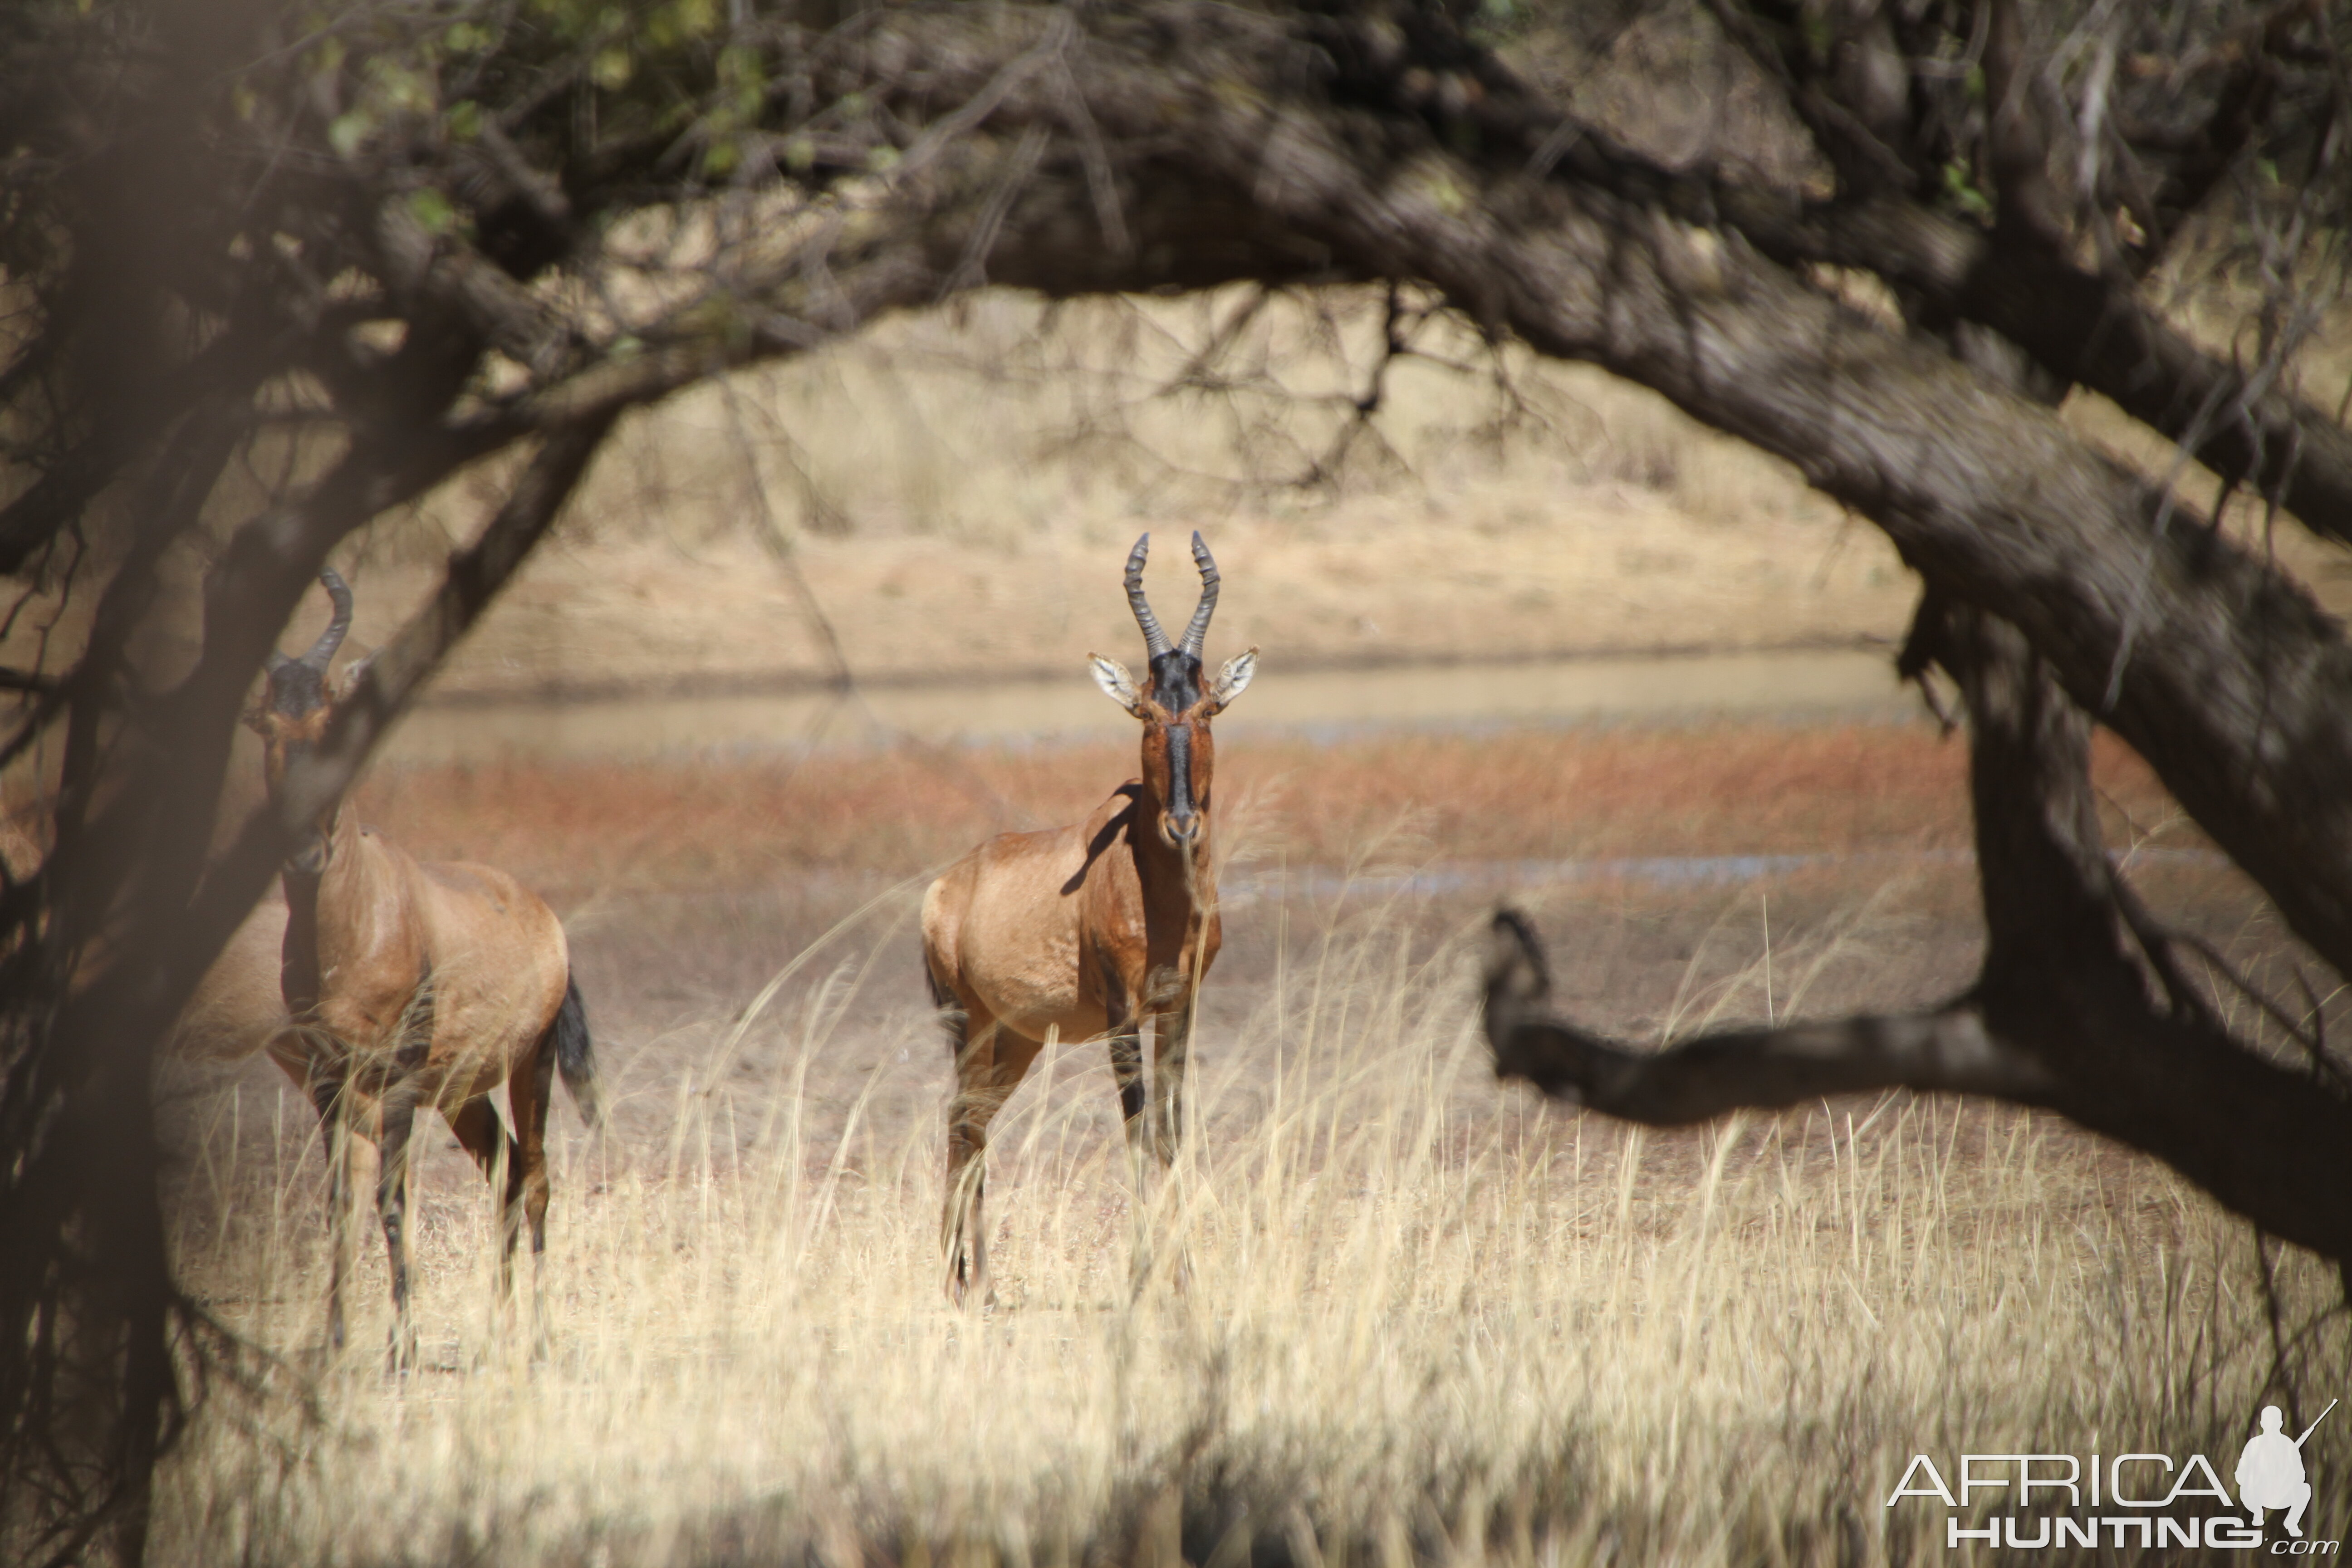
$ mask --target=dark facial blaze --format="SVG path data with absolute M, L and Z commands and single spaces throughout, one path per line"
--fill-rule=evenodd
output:
M 1167 752 L 1169 777 L 1163 816 L 1164 836 L 1179 841 L 1189 841 L 1198 835 L 1199 813 L 1192 788 L 1192 729 L 1190 722 L 1171 723 L 1167 734 Z

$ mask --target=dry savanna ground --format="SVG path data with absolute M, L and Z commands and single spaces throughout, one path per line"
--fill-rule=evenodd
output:
M 494 1298 L 489 1203 L 446 1134 L 421 1141 L 420 1371 L 388 1379 L 381 1247 L 362 1248 L 352 1352 L 323 1355 L 320 1160 L 308 1113 L 267 1068 L 172 1080 L 180 1258 L 201 1300 L 257 1350 L 243 1389 L 225 1379 L 166 1479 L 158 1549 L 172 1563 L 344 1563 L 1299 1564 L 1908 1562 L 1944 1554 L 1945 1510 L 1887 1498 L 1913 1453 L 2199 1451 L 2227 1469 L 2265 1396 L 2310 1413 L 2349 1388 L 2334 1277 L 2252 1235 L 2169 1174 L 2040 1116 L 1893 1094 L 1649 1134 L 1549 1106 L 1491 1079 L 1475 1026 L 1469 967 L 1485 911 L 1507 896 L 1538 914 L 1568 1007 L 1641 1041 L 1716 1022 L 1920 1003 L 1966 983 L 1976 951 L 1960 747 L 1923 725 L 1754 723 L 1234 743 L 1220 752 L 1227 950 L 1206 992 L 1184 1155 L 1136 1205 L 1100 1047 L 1055 1050 L 996 1123 L 987 1197 L 999 1299 L 986 1313 L 948 1308 L 937 1260 L 948 1057 L 927 1009 L 910 925 L 923 871 L 993 828 L 1066 820 L 1128 772 L 1113 746 L 815 753 L 792 760 L 384 771 L 363 794 L 362 814 L 421 852 L 495 859 L 544 889 L 568 920 L 614 1121 L 594 1139 L 561 1107 L 542 1363 Z M 2152 900 L 2274 990 L 2293 995 L 2293 951 L 2127 752 L 2102 746 L 2111 831 Z M 2331 1421 L 2307 1448 L 2317 1477 L 2352 1463 L 2352 1426 Z M 2341 1534 L 2341 1491 L 2322 1486 L 2309 1532 Z

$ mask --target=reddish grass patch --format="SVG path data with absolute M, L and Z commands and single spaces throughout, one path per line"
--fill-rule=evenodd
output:
M 1922 726 L 1756 724 L 1686 729 L 1530 731 L 1476 735 L 1400 734 L 1321 744 L 1293 739 L 1228 739 L 1219 754 L 1218 806 L 1230 847 L 1297 864 L 1700 854 L 1786 854 L 1968 847 L 1965 747 Z M 998 832 L 1079 820 L 1135 768 L 1129 747 L 1094 744 L 1054 749 L 901 750 L 774 760 L 498 765 L 387 771 L 361 792 L 362 813 L 418 855 L 496 862 L 543 889 L 753 887 L 809 870 L 912 875 Z M 2144 763 L 2105 736 L 2095 752 L 2095 774 L 2116 807 L 2116 842 L 2179 816 Z

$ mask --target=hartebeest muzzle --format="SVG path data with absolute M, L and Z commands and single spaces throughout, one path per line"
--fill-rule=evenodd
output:
M 1192 725 L 1183 721 L 1167 725 L 1166 739 L 1169 787 L 1158 826 L 1162 840 L 1173 847 L 1190 847 L 1199 837 L 1202 818 L 1193 798 Z

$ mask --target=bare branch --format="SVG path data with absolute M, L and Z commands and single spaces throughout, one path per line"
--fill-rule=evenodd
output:
M 1966 997 L 1937 1009 L 1708 1034 L 1653 1053 L 1612 1042 L 1544 1014 L 1549 991 L 1532 930 L 1516 911 L 1501 910 L 1492 921 L 1484 976 L 1486 1024 L 1499 1077 L 1525 1079 L 1549 1096 L 1621 1118 L 1655 1125 L 1688 1125 L 1740 1108 L 1777 1109 L 1833 1094 L 1890 1089 L 1986 1094 L 2022 1103 L 2045 1103 L 2057 1082 L 2042 1064 L 1990 1036 L 1978 1008 Z

